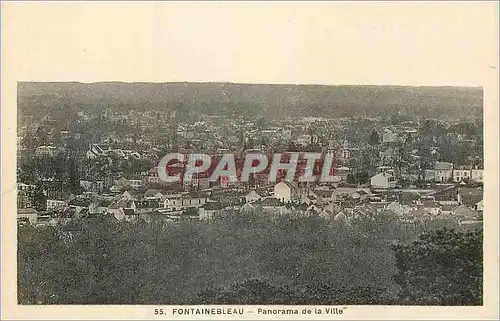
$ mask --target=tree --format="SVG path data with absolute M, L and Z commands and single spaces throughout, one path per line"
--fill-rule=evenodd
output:
M 68 187 L 71 193 L 78 194 L 81 192 L 80 179 L 79 171 L 78 166 L 74 158 L 70 158 L 68 161 Z
M 380 138 L 378 132 L 375 130 L 373 130 L 369 137 L 369 144 L 373 146 L 376 145 L 380 144 Z
M 483 263 L 482 230 L 466 233 L 461 233 L 446 229 L 442 229 L 422 234 L 419 239 L 410 245 L 395 245 L 396 264 L 399 271 L 395 276 L 395 281 L 401 286 L 403 302 L 424 305 L 481 305 L 482 301 Z
M 33 202 L 34 208 L 38 211 L 45 211 L 46 209 L 46 204 L 47 198 L 44 192 L 42 187 L 39 185 L 37 185 L 33 193 Z
M 265 118 L 261 116 L 257 118 L 256 122 L 256 126 L 260 129 L 264 129 L 267 124 L 267 122 Z

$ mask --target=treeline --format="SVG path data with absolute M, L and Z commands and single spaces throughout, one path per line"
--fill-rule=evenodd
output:
M 21 225 L 18 230 L 18 299 L 20 304 L 432 304 L 473 305 L 482 304 L 482 232 L 462 233 L 445 230 L 434 231 L 417 238 L 422 231 L 419 227 L 401 224 L 391 215 L 382 215 L 376 219 L 360 219 L 347 226 L 337 221 L 326 222 L 317 217 L 301 218 L 270 217 L 262 213 L 227 213 L 210 222 L 188 220 L 162 226 L 159 221 L 135 223 L 118 223 L 110 216 L 73 221 L 63 226 L 36 228 Z
M 90 111 L 110 107 L 121 110 L 133 109 L 140 110 L 159 110 L 178 109 L 182 112 L 187 109 L 192 113 L 225 114 L 233 113 L 262 115 L 267 118 L 292 116 L 299 117 L 305 116 L 328 117 L 350 117 L 373 116 L 390 117 L 398 113 L 429 118 L 482 118 L 483 93 L 481 88 L 447 87 L 363 86 L 285 85 L 214 83 L 117 83 L 110 82 L 89 84 L 75 83 L 18 83 L 19 107 L 24 114 L 46 112 L 47 108 L 61 108 L 74 110 L 74 106 L 84 107 Z

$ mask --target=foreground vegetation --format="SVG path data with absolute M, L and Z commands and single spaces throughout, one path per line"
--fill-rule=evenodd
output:
M 425 231 L 414 225 L 402 225 L 396 218 L 382 214 L 374 220 L 362 219 L 347 225 L 334 221 L 328 223 L 318 218 L 287 218 L 271 217 L 259 213 L 221 215 L 214 222 L 186 221 L 168 224 L 162 228 L 159 223 L 118 223 L 111 217 L 105 217 L 73 221 L 63 226 L 38 228 L 23 226 L 18 229 L 18 298 L 19 304 L 414 304 L 437 305 L 482 305 L 482 231 L 460 232 L 443 229 Z

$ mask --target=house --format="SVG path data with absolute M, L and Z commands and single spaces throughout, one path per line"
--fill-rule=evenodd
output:
M 482 200 L 475 204 L 474 209 L 477 211 L 483 211 L 484 207 L 484 205 L 483 198 Z
M 314 204 L 312 204 L 306 209 L 306 213 L 310 216 L 315 216 L 320 214 L 323 210 L 319 207 Z
M 479 182 L 482 183 L 483 181 L 483 171 L 485 170 L 476 168 L 471 170 L 471 180 L 475 182 Z
M 225 208 L 225 207 L 222 203 L 218 202 L 207 202 L 202 206 L 198 208 L 199 218 L 201 220 L 208 220 L 212 219 L 217 212 Z
M 60 150 L 60 149 L 54 146 L 40 146 L 36 148 L 35 152 L 35 156 L 40 157 L 46 156 L 51 157 L 53 157 L 59 154 Z
M 457 196 L 458 190 L 458 186 L 453 185 L 449 185 L 439 189 L 436 191 L 429 194 L 428 195 L 428 196 L 432 196 L 436 202 L 437 202 L 441 205 L 449 205 L 458 204 Z
M 139 218 L 139 214 L 136 214 L 134 210 L 131 208 L 124 208 L 120 210 L 123 212 L 123 215 L 121 215 L 126 222 L 136 222 Z
M 49 215 L 39 215 L 37 219 L 36 224 L 37 227 L 42 226 L 53 226 L 57 225 L 58 221 L 56 218 Z
M 388 128 L 385 128 L 383 133 L 382 136 L 382 143 L 392 143 L 397 141 L 397 133 L 395 133 L 392 129 Z
M 319 203 L 324 203 L 322 204 L 333 202 L 331 201 L 335 201 L 336 198 L 334 190 L 320 190 L 316 189 L 315 191 L 314 189 L 314 195 L 316 195 L 318 204 Z
M 30 208 L 33 206 L 32 202 L 32 198 L 34 191 L 36 187 L 35 185 L 30 185 L 22 183 L 18 183 L 17 186 L 17 208 L 20 209 L 26 208 Z
M 181 211 L 185 209 L 190 207 L 197 208 L 203 206 L 207 200 L 207 196 L 201 193 L 184 193 L 182 194 L 176 194 L 165 196 L 164 204 L 164 208 L 168 209 L 170 211 Z
M 136 189 L 141 188 L 139 187 L 143 186 L 143 181 L 141 180 L 134 179 L 130 179 L 129 181 L 128 179 L 131 188 Z
M 396 186 L 396 177 L 391 174 L 387 172 L 383 172 L 385 173 L 380 173 L 370 178 L 371 187 L 375 189 L 388 189 L 395 188 Z
M 32 192 L 36 189 L 36 185 L 26 184 L 22 183 L 18 183 L 17 186 L 18 191 L 27 191 Z
M 68 205 L 70 208 L 74 208 L 77 215 L 84 209 L 88 209 L 91 203 L 90 199 L 86 198 L 75 198 L 68 203 Z
M 161 181 L 158 174 L 158 169 L 157 167 L 153 167 L 147 174 L 147 182 L 151 184 L 157 184 L 161 183 Z
M 475 205 L 483 199 L 483 190 L 480 188 L 459 188 L 457 198 L 458 202 L 460 205 L 464 205 L 470 208 L 475 208 Z
M 281 214 L 285 213 L 286 207 L 285 209 L 284 202 L 279 199 L 275 198 L 267 198 L 260 201 L 254 203 L 261 207 L 264 212 L 274 214 Z
M 122 221 L 125 219 L 125 215 L 121 207 L 118 202 L 114 201 L 112 201 L 107 208 L 107 212 L 111 213 L 117 220 Z
M 152 212 L 158 209 L 159 205 L 160 204 L 156 201 L 152 200 L 146 200 L 142 201 L 132 201 L 135 206 L 135 213 L 138 214 L 142 214 Z
M 109 210 L 110 205 L 114 202 L 113 201 L 109 199 L 102 199 L 97 205 L 96 212 L 99 213 L 107 213 Z
M 302 195 L 300 199 L 298 201 L 299 203 L 304 204 L 310 205 L 316 202 L 316 197 L 312 195 Z
M 119 189 L 127 187 L 130 187 L 131 184 L 130 184 L 129 180 L 123 177 L 122 177 L 114 182 L 115 186 Z
M 23 209 L 18 209 L 17 212 L 17 216 L 18 222 L 20 222 L 24 221 L 32 225 L 34 225 L 37 223 L 38 213 L 34 208 L 27 208 Z
M 90 181 L 80 180 L 80 185 L 83 189 L 84 190 L 88 192 L 94 192 L 99 193 L 103 191 L 104 187 L 104 181 Z
M 349 167 L 341 166 L 343 167 L 338 167 L 334 169 L 334 175 L 340 177 L 340 181 L 344 181 L 344 183 L 347 179 L 347 177 L 350 172 L 350 168 Z
M 105 150 L 100 146 L 97 144 L 92 144 L 89 148 L 86 154 L 87 159 L 95 159 L 101 157 L 103 157 L 107 155 L 107 150 Z
M 20 209 L 27 208 L 31 208 L 33 205 L 33 196 L 36 186 L 22 183 L 18 183 L 17 186 L 17 208 Z
M 324 210 L 320 212 L 318 216 L 322 219 L 329 220 L 329 219 L 333 219 L 335 215 L 335 213 L 329 209 L 322 209 Z
M 139 198 L 136 192 L 132 190 L 130 190 L 122 193 L 121 199 L 126 200 L 138 200 Z
M 124 209 L 130 209 L 134 211 L 135 213 L 136 209 L 136 201 L 132 200 L 121 200 L 118 204 L 119 208 Z
M 46 204 L 46 208 L 47 210 L 51 210 L 60 207 L 65 207 L 67 204 L 68 203 L 64 200 L 51 199 L 47 199 Z
M 362 189 L 358 189 L 355 193 L 358 195 L 360 200 L 364 200 L 368 199 L 368 198 L 370 194 L 370 192 L 366 190 Z
M 460 166 L 456 166 L 453 170 L 453 181 L 456 182 L 466 181 L 471 179 L 471 171 L 470 167 L 461 165 Z
M 210 185 L 209 177 L 203 177 L 197 176 L 195 175 L 187 185 L 185 182 L 184 187 L 189 189 L 190 188 L 198 189 L 200 190 L 207 189 L 211 186 Z
M 434 168 L 436 174 L 435 175 L 435 181 L 438 182 L 446 182 L 451 179 L 452 179 L 453 171 L 453 164 L 448 162 L 436 162 Z
M 160 190 L 156 189 L 149 189 L 145 191 L 144 197 L 145 199 L 150 200 L 163 201 L 164 196 Z
M 262 196 L 255 190 L 251 190 L 245 197 L 245 201 L 246 203 L 250 203 L 262 199 Z
M 32 193 L 29 192 L 24 190 L 18 190 L 17 197 L 17 208 L 20 209 L 29 208 L 33 207 L 32 197 Z
M 297 198 L 299 194 L 299 190 L 296 185 L 293 184 L 287 181 L 281 181 L 274 186 L 274 197 L 282 202 L 289 202 L 292 200 Z

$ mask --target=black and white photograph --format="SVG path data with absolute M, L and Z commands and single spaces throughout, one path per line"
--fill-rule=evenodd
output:
M 498 301 L 498 276 L 487 283 L 498 267 L 498 213 L 498 119 L 498 105 L 485 102 L 496 95 L 497 85 L 485 81 L 499 76 L 493 33 L 498 23 L 498 5 L 493 2 L 394 3 L 372 2 L 234 2 L 10 3 L 2 4 L 2 30 L 11 28 L 10 38 L 19 35 L 20 46 L 2 45 L 2 61 L 11 63 L 13 99 L 2 103 L 2 203 L 15 199 L 8 209 L 2 204 L 2 232 L 10 229 L 1 246 L 12 248 L 13 268 L 1 278 L 14 278 L 8 295 L 18 308 L 73 306 L 149 306 L 144 319 L 181 318 L 352 318 L 357 306 L 452 307 L 481 308 Z M 498 317 L 498 307 L 476 318 Z M 4 143 L 5 135 L 12 135 L 11 145 Z

